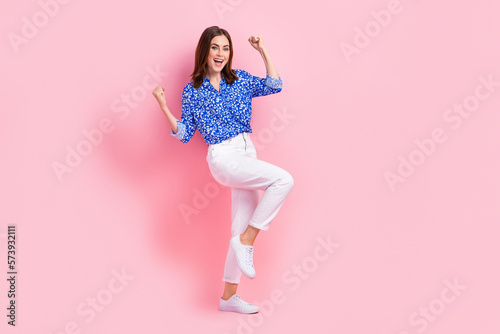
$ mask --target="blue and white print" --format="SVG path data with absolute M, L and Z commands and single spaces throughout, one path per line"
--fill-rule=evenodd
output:
M 252 132 L 250 124 L 252 109 L 251 98 L 278 93 L 282 90 L 282 78 L 276 79 L 266 73 L 266 78 L 259 78 L 243 70 L 234 69 L 238 78 L 232 85 L 226 84 L 223 72 L 219 91 L 212 86 L 209 79 L 205 77 L 203 83 L 198 89 L 194 88 L 191 81 L 184 87 L 182 95 L 182 111 L 181 120 L 177 120 L 178 133 L 171 131 L 172 135 L 185 143 L 190 142 L 197 128 L 207 145 L 216 144 L 233 137 L 242 132 Z

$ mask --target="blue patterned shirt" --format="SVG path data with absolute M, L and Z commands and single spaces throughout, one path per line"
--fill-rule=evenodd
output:
M 251 100 L 255 97 L 279 93 L 282 89 L 282 78 L 276 79 L 267 74 L 265 79 L 254 76 L 243 70 L 234 69 L 238 79 L 234 81 L 232 85 L 226 84 L 223 73 L 218 92 L 212 85 L 208 77 L 204 77 L 203 84 L 196 90 L 191 82 L 184 87 L 182 95 L 182 113 L 181 120 L 177 120 L 178 133 L 171 132 L 172 136 L 176 137 L 184 143 L 190 141 L 197 128 L 207 145 L 216 144 L 233 137 L 242 132 L 252 132 L 250 124 L 252 109 Z

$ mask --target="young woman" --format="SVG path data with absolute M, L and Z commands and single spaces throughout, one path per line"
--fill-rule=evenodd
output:
M 208 146 L 207 161 L 211 173 L 220 184 L 231 187 L 232 205 L 232 232 L 225 264 L 223 280 L 225 284 L 224 292 L 219 302 L 219 310 L 243 313 L 255 313 L 260 310 L 257 306 L 244 301 L 235 293 L 240 281 L 241 273 L 250 278 L 256 277 L 253 262 L 253 245 L 260 230 L 266 231 L 281 207 L 292 188 L 294 182 L 292 177 L 287 171 L 266 162 L 257 159 L 255 147 L 249 136 L 252 131 L 250 124 L 252 107 L 251 100 L 255 97 L 278 93 L 282 88 L 282 81 L 272 61 L 260 35 L 250 37 L 249 42 L 262 55 L 267 71 L 265 79 L 254 76 L 245 71 L 232 69 L 233 48 L 231 38 L 227 31 L 216 26 L 211 26 L 203 32 L 196 48 L 194 69 L 191 82 L 184 87 L 182 95 L 182 114 L 180 122 L 173 116 L 166 104 L 163 87 L 156 87 L 153 93 L 170 124 L 172 135 L 187 144 L 197 128 Z M 259 191 L 264 192 L 259 202 Z

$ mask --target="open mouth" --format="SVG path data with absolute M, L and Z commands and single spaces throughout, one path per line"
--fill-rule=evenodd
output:
M 214 59 L 214 61 L 216 65 L 216 66 L 221 67 L 223 63 L 223 60 L 221 59 Z

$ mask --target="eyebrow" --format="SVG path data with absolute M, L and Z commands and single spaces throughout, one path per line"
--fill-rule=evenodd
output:
M 213 45 L 218 46 L 220 46 L 218 44 L 214 43 L 210 44 L 213 46 Z M 224 47 L 228 47 L 230 45 L 224 45 Z

